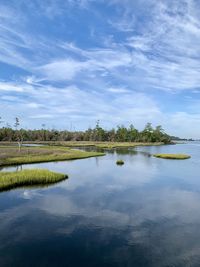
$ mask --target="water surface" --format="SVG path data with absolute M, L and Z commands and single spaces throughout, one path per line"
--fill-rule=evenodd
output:
M 142 147 L 107 151 L 106 156 L 81 160 L 25 165 L 21 168 L 47 168 L 51 170 L 65 173 L 69 175 L 68 180 L 47 188 L 27 189 L 21 189 L 0 193 L 0 267 L 13 266 L 17 267 L 30 266 L 93 266 L 97 267 L 108 266 L 128 266 L 132 267 L 145 266 L 199 266 L 200 256 L 200 144 L 194 143 L 155 147 Z M 154 158 L 149 155 L 153 153 L 174 153 L 189 153 L 193 158 L 186 160 L 169 160 Z M 125 160 L 125 165 L 119 167 L 115 163 L 117 159 Z M 2 170 L 15 170 L 16 166 Z

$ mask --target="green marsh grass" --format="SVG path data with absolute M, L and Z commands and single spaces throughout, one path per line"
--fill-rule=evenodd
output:
M 121 148 L 141 146 L 157 146 L 164 145 L 164 143 L 162 142 L 112 142 L 104 141 L 106 142 L 100 141 L 42 141 L 38 142 L 31 142 L 37 144 L 52 146 L 55 147 L 69 147 L 67 148 L 74 147 L 94 147 L 106 149 Z
M 5 166 L 23 164 L 27 164 L 44 162 L 59 161 L 71 160 L 88 158 L 91 157 L 102 156 L 106 155 L 104 153 L 94 152 L 87 152 L 78 150 L 74 150 L 69 148 L 63 147 L 59 147 L 47 146 L 49 147 L 26 148 L 22 148 L 22 152 L 16 152 L 16 148 L 10 147 L 3 147 L 5 148 L 0 147 L 0 166 Z
M 177 159 L 181 160 L 186 159 L 190 159 L 188 158 L 192 157 L 186 154 L 154 154 L 153 156 L 158 158 L 169 159 Z
M 0 172 L 0 191 L 4 191 L 20 187 L 27 186 L 48 185 L 56 183 L 64 180 L 68 178 L 68 176 L 64 174 L 60 173 L 51 172 L 51 171 L 43 169 L 33 169 L 29 170 L 25 170 L 12 172 Z

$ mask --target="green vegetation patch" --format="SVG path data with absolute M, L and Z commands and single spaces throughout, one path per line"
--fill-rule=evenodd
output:
M 116 163 L 118 165 L 124 165 L 124 161 L 122 160 L 117 160 Z
M 43 169 L 33 169 L 31 170 L 26 170 L 11 172 L 0 172 L 0 191 L 3 191 L 12 189 L 25 186 L 26 186 L 47 185 L 59 182 L 69 177 L 65 174 L 52 172 L 51 171 Z
M 112 142 L 114 143 L 110 142 L 106 142 L 102 143 L 99 143 L 93 144 L 98 148 L 112 149 L 117 148 L 127 148 L 141 146 L 157 146 L 164 145 L 164 143 L 160 142 L 151 143 L 149 142 L 142 142 L 144 143 L 138 142 Z
M 104 153 L 94 152 L 88 152 L 61 147 L 56 147 L 50 146 L 52 147 L 48 147 L 26 148 L 22 148 L 21 152 L 16 152 L 16 148 L 10 147 L 6 147 L 4 148 L 0 147 L 0 166 L 5 166 L 23 164 L 38 163 L 42 162 L 61 161 L 67 160 L 82 159 L 92 157 L 101 156 L 105 155 Z
M 188 159 L 192 156 L 190 156 L 186 154 L 154 154 L 153 156 L 158 158 L 171 159 Z
M 164 142 L 103 142 L 79 141 L 61 141 L 63 142 L 57 141 L 53 141 L 49 142 L 37 142 L 37 144 L 47 144 L 45 145 L 56 147 L 56 146 L 69 148 L 72 147 L 93 147 L 105 149 L 124 148 L 134 147 L 141 146 L 157 146 L 164 145 Z

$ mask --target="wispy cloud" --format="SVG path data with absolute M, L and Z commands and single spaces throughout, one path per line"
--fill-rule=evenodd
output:
M 69 122 L 73 122 L 77 129 L 84 129 L 85 126 L 93 126 L 96 120 L 100 119 L 104 125 L 104 126 L 109 128 L 113 126 L 113 124 L 124 124 L 128 125 L 133 122 L 142 129 L 147 119 L 152 121 L 157 116 L 161 115 L 159 108 L 153 99 L 144 94 L 121 89 L 108 88 L 109 94 L 112 94 L 112 102 L 108 101 L 107 95 L 103 92 L 89 91 L 82 90 L 74 86 L 60 88 L 45 86 L 39 88 L 24 84 L 15 85 L 15 89 L 19 87 L 19 90 L 15 90 L 18 94 L 18 98 L 22 100 L 18 102 L 17 113 L 20 117 L 24 117 L 24 124 L 33 125 L 41 124 L 43 119 L 51 119 L 48 124 L 51 128 L 52 123 L 56 123 L 60 129 L 69 125 Z M 15 107 L 12 102 L 16 103 L 16 99 L 5 98 L 6 94 L 1 101 L 10 110 L 14 113 Z M 14 85 L 5 84 L 4 87 L 11 88 L 8 92 L 12 92 L 12 86 Z M 24 91 L 25 94 L 21 95 L 21 87 Z M 33 119 L 30 124 L 28 123 L 28 119 Z M 85 124 L 85 118 L 87 118 L 87 124 Z M 8 118 L 12 121 L 12 116 Z M 122 94 L 126 91 L 126 95 Z M 24 114 L 24 110 L 26 110 L 26 114 Z M 119 92 L 115 93 L 117 89 Z
M 39 113 L 46 114 L 50 124 L 60 116 L 69 120 L 74 120 L 82 127 L 86 127 L 99 118 L 107 125 L 122 123 L 134 122 L 140 126 L 148 120 L 155 122 L 162 122 L 163 118 L 169 118 L 170 131 L 175 123 L 181 123 L 180 116 L 186 119 L 191 117 L 191 121 L 195 122 L 199 115 L 198 110 L 191 110 L 186 99 L 182 100 L 187 106 L 184 112 L 179 109 L 178 100 L 174 101 L 173 112 L 166 112 L 164 97 L 165 94 L 183 95 L 188 93 L 193 99 L 193 92 L 199 92 L 200 78 L 199 74 L 200 64 L 200 17 L 198 13 L 199 4 L 194 0 L 174 1 L 148 1 L 113 0 L 108 3 L 102 0 L 97 1 L 52 1 L 46 0 L 41 2 L 37 0 L 30 2 L 13 0 L 7 4 L 0 3 L 0 67 L 2 67 L 0 88 L 2 105 L 7 106 L 12 114 L 17 113 L 24 114 L 24 110 L 28 109 L 26 123 L 30 125 L 29 119 L 42 120 Z M 9 106 L 13 98 L 20 103 L 16 108 Z M 37 109 L 39 114 L 34 114 Z M 115 114 L 115 120 L 111 114 Z

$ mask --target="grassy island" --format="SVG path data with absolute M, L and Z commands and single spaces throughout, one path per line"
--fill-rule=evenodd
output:
M 94 152 L 87 152 L 68 148 L 59 146 L 51 146 L 29 147 L 22 147 L 20 153 L 18 150 L 16 146 L 12 145 L 8 146 L 0 146 L 0 166 L 5 166 L 22 164 L 39 163 L 43 162 L 60 161 L 68 160 L 81 159 L 92 157 L 101 156 L 105 155 L 104 153 Z
M 52 172 L 48 170 L 36 169 L 32 169 L 34 170 L 26 170 L 11 172 L 0 172 L 0 191 L 4 191 L 20 187 L 27 186 L 48 185 L 56 183 L 66 179 L 68 176 L 64 174 Z
M 181 160 L 186 159 L 190 159 L 188 158 L 192 157 L 186 154 L 154 154 L 153 156 L 158 158 L 169 159 L 177 159 Z

